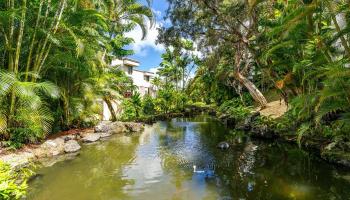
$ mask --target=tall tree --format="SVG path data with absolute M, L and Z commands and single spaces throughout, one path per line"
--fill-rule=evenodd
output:
M 159 41 L 168 45 L 174 45 L 174 41 L 177 41 L 182 38 L 186 38 L 196 42 L 199 48 L 206 57 L 214 52 L 223 53 L 222 57 L 232 66 L 232 74 L 249 92 L 252 96 L 262 107 L 266 107 L 267 101 L 261 92 L 247 76 L 250 76 L 253 69 L 258 67 L 256 55 L 253 42 L 251 42 L 251 38 L 257 31 L 257 27 L 256 10 L 249 7 L 246 1 L 211 1 L 205 0 L 187 1 L 169 0 L 170 6 L 168 10 L 168 17 L 172 22 L 173 26 L 169 27 L 162 27 L 161 34 Z

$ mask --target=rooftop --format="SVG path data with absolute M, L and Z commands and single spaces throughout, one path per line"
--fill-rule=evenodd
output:
M 139 70 L 134 69 L 134 71 L 142 72 L 143 73 L 147 73 L 153 75 L 155 74 L 152 72 L 147 71 Z
M 129 58 L 123 58 L 124 62 L 125 60 L 127 61 L 136 62 L 134 63 L 139 63 L 140 65 L 140 62 L 136 60 Z

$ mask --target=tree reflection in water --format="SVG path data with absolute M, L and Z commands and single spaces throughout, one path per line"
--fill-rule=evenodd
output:
M 84 146 L 78 157 L 72 160 L 58 163 L 50 167 L 40 169 L 39 173 L 44 175 L 30 183 L 30 200 L 62 200 L 69 199 L 80 200 L 111 199 L 116 200 L 123 199 L 194 199 L 337 199 L 350 199 L 350 182 L 346 179 L 348 172 L 329 165 L 296 147 L 287 144 L 271 143 L 264 141 L 251 140 L 242 132 L 230 131 L 217 121 L 204 115 L 190 119 L 176 119 L 166 122 L 158 122 L 152 126 L 148 126 L 144 132 L 139 134 L 114 136 L 110 139 L 100 143 Z M 229 149 L 225 151 L 215 148 L 220 141 L 227 141 L 231 144 Z M 213 176 L 208 177 L 203 173 L 193 173 L 194 164 L 199 170 L 213 170 Z

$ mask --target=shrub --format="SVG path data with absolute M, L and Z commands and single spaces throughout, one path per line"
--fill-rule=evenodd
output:
M 126 99 L 122 102 L 121 106 L 123 111 L 122 110 L 121 119 L 123 121 L 130 121 L 136 119 L 137 115 L 137 112 L 135 107 L 130 99 Z
M 249 107 L 244 107 L 246 106 L 238 105 L 240 106 L 229 108 L 227 111 L 227 113 L 235 118 L 235 119 L 239 120 L 243 120 L 250 115 L 252 111 Z
M 23 169 L 19 171 L 16 171 L 12 170 L 10 166 L 0 161 L 0 199 L 7 200 L 21 199 L 21 198 L 25 196 L 27 187 L 27 181 L 29 177 L 33 174 L 32 171 L 31 171 L 27 169 Z
M 236 119 L 238 120 L 242 120 L 246 118 L 252 111 L 250 107 L 243 106 L 242 103 L 239 98 L 234 98 L 234 99 L 227 101 L 226 101 L 221 105 L 219 106 L 218 110 L 220 113 L 224 113 L 230 115 Z
M 239 99 L 235 98 L 234 99 L 226 101 L 222 104 L 219 106 L 218 111 L 222 113 L 227 113 L 229 109 L 240 106 L 242 104 Z
M 147 95 L 148 96 L 145 96 L 143 100 L 142 105 L 143 114 L 147 115 L 151 115 L 155 114 L 155 105 L 154 100 L 151 96 Z
M 202 108 L 207 106 L 206 103 L 202 102 L 194 102 L 192 105 L 196 107 L 198 107 Z

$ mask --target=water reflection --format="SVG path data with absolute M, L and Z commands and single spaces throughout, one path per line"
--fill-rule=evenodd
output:
M 285 144 L 280 145 L 251 140 L 239 132 L 231 133 L 215 120 L 203 116 L 192 119 L 175 119 L 168 122 L 161 122 L 149 127 L 141 134 L 119 136 L 115 136 L 106 141 L 92 145 L 84 146 L 79 156 L 75 159 L 57 163 L 51 167 L 41 168 L 38 172 L 43 176 L 39 176 L 30 183 L 30 194 L 27 199 L 42 200 L 46 199 L 55 200 L 79 200 L 156 199 L 172 199 L 176 200 L 185 199 L 317 199 L 350 199 L 350 190 L 349 172 L 332 167 L 300 150 Z M 216 148 L 217 143 L 225 140 L 231 142 L 231 148 L 225 152 Z M 192 166 L 196 166 L 195 171 Z

